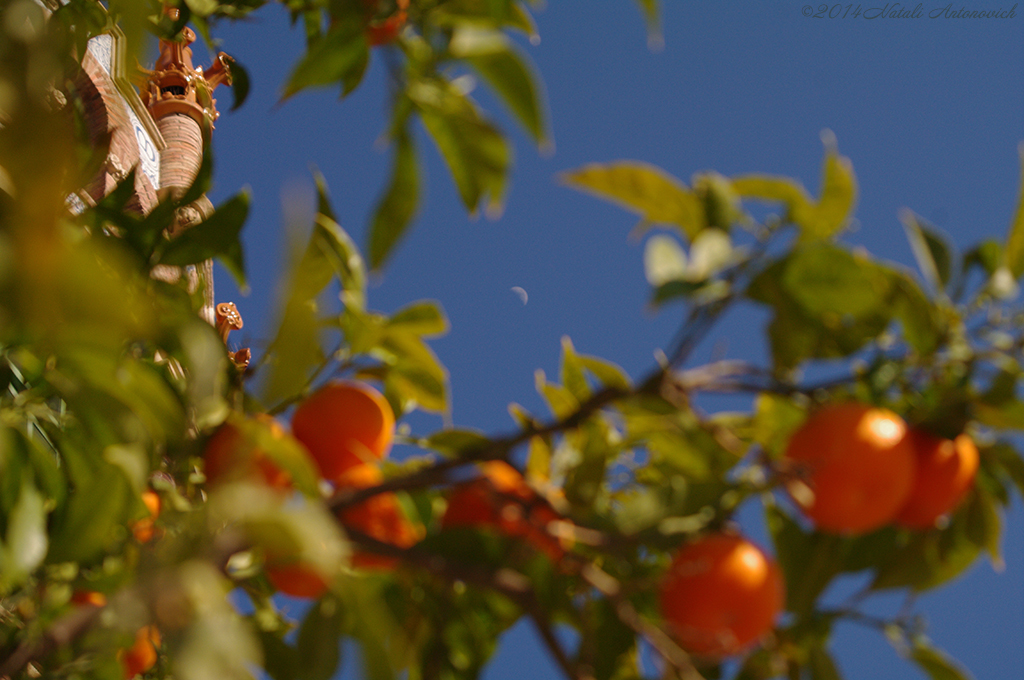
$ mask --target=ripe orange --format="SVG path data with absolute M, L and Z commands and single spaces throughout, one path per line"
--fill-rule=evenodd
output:
M 70 600 L 71 603 L 80 606 L 85 605 L 97 607 L 104 607 L 107 603 L 107 598 L 103 593 L 96 591 L 80 590 L 73 593 Z
M 287 490 L 291 489 L 291 476 L 280 468 L 260 449 L 255 446 L 234 423 L 227 421 L 208 440 L 203 453 L 204 463 L 204 473 L 210 486 L 246 478 L 265 484 L 274 489 Z M 276 420 L 264 413 L 254 417 L 268 426 L 275 437 L 286 437 L 284 430 Z
M 342 509 L 338 514 L 338 518 L 344 525 L 379 541 L 404 549 L 416 544 L 422 537 L 422 531 L 411 522 L 402 511 L 396 495 L 392 492 L 385 492 L 373 496 L 359 504 Z M 361 465 L 348 469 L 338 481 L 338 488 L 360 489 L 375 486 L 382 481 L 382 474 L 377 467 L 370 465 Z M 397 559 L 356 550 L 352 558 L 352 565 L 366 569 L 391 569 L 397 564 Z
M 685 545 L 677 552 L 659 585 L 661 611 L 669 631 L 683 648 L 696 655 L 718 660 L 739 653 L 770 631 L 784 606 L 785 590 L 781 573 L 776 563 L 758 547 L 742 537 L 723 534 L 711 534 Z
M 298 405 L 292 418 L 293 435 L 306 446 L 317 465 L 323 478 L 336 483 L 348 469 L 366 463 L 372 463 L 384 457 L 390 448 L 393 437 L 395 422 L 394 415 L 386 399 L 372 387 L 359 382 L 337 381 L 327 384 Z
M 813 414 L 791 437 L 784 456 L 795 465 L 800 478 L 788 483 L 789 492 L 801 509 L 820 529 L 834 533 L 857 534 L 869 532 L 892 521 L 910 495 L 916 468 L 914 451 L 906 437 L 906 424 L 897 414 L 885 409 L 851 402 L 826 406 Z
M 124 673 L 124 677 L 128 680 L 151 669 L 157 661 L 157 649 L 161 644 L 160 632 L 155 626 L 149 625 L 138 630 L 134 644 L 130 648 L 119 653 L 119 657 Z
M 545 553 L 553 560 L 558 561 L 564 554 L 564 549 L 559 540 L 548 531 L 549 524 L 561 518 L 513 467 L 502 461 L 489 461 L 481 465 L 483 476 L 457 487 L 448 498 L 448 505 L 442 520 L 442 528 L 459 527 L 493 528 L 505 535 L 523 538 Z
M 367 10 L 367 19 L 366 36 L 369 46 L 376 46 L 390 43 L 396 38 L 406 22 L 409 0 L 398 0 L 393 3 L 393 11 L 388 13 L 392 8 L 388 7 L 389 3 L 378 0 L 364 0 L 364 5 Z
M 913 529 L 926 529 L 932 527 L 939 518 L 953 511 L 972 486 L 979 466 L 979 453 L 972 439 L 964 433 L 952 440 L 936 437 L 919 429 L 912 429 L 908 436 L 917 457 L 917 474 L 909 498 L 896 518 L 897 523 Z
M 279 592 L 298 598 L 318 598 L 327 591 L 329 584 L 319 572 L 308 565 L 294 562 L 276 562 L 269 559 L 266 574 L 270 581 Z
M 146 490 L 140 495 L 151 516 L 136 521 L 132 523 L 130 528 L 136 540 L 142 543 L 146 543 L 153 539 L 157 531 L 155 524 L 156 520 L 159 516 L 161 509 L 161 500 L 159 495 L 155 492 L 151 490 Z

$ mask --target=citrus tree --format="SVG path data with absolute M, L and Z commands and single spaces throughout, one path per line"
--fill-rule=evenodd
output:
M 75 213 L 65 199 L 90 179 L 107 153 L 87 140 L 73 83 L 86 40 L 117 23 L 136 47 L 148 31 L 172 40 L 188 21 L 208 39 L 221 21 L 257 11 L 263 0 L 183 0 L 175 20 L 154 3 L 70 0 L 48 18 L 38 2 L 4 2 L 0 52 L 0 586 L 0 678 L 126 677 L 326 679 L 337 673 L 342 639 L 359 644 L 367 678 L 476 678 L 510 625 L 528 618 L 563 673 L 569 678 L 839 678 L 829 645 L 834 624 L 852 620 L 875 628 L 935 680 L 968 677 L 967 671 L 927 640 L 914 597 L 954 578 L 983 556 L 999 564 L 1002 510 L 1024 489 L 1024 463 L 1012 439 L 1024 423 L 1019 391 L 1022 317 L 1011 304 L 1024 268 L 1024 192 L 1004 242 L 985 241 L 958 258 L 938 233 L 910 212 L 901 216 L 920 271 L 909 272 L 842 241 L 856 204 L 856 176 L 828 132 L 818 193 L 785 176 L 699 174 L 689 185 L 644 162 L 593 164 L 563 174 L 563 183 L 637 212 L 646 231 L 645 267 L 653 304 L 685 309 L 670 348 L 646 374 L 635 376 L 564 341 L 558 377 L 536 379 L 549 413 L 531 413 L 512 403 L 515 430 L 501 436 L 447 426 L 433 433 L 395 431 L 411 410 L 448 413 L 447 375 L 426 341 L 448 328 L 440 304 L 421 300 L 388 316 L 367 305 L 366 268 L 380 268 L 413 221 L 419 190 L 413 124 L 435 140 L 468 211 L 500 207 L 508 172 L 508 140 L 457 84 L 466 68 L 484 79 L 539 145 L 547 139 L 539 88 L 510 31 L 535 32 L 526 4 L 515 0 L 282 0 L 309 36 L 307 51 L 283 87 L 285 97 L 323 84 L 356 89 L 374 49 L 388 49 L 393 66 L 392 173 L 368 232 L 367 257 L 338 224 L 323 180 L 310 240 L 281 286 L 286 294 L 274 343 L 245 370 L 229 356 L 222 335 L 196 315 L 202 296 L 149 275 L 156 264 L 191 265 L 216 256 L 245 281 L 239 234 L 248 210 L 244 193 L 226 202 L 203 223 L 171 238 L 164 235 L 175 210 L 203 194 L 211 174 L 205 162 L 193 187 L 142 216 L 131 209 L 128 179 L 96 205 Z M 690 354 L 726 311 L 744 302 L 770 309 L 768 366 L 729 361 L 694 366 Z M 695 402 L 712 391 L 750 395 L 746 412 L 706 413 Z M 751 542 L 738 518 L 740 510 L 764 515 L 772 545 Z M 865 613 L 864 601 L 896 590 L 908 603 L 887 617 Z M 859 573 L 863 588 L 841 603 L 822 596 L 836 579 Z M 300 621 L 283 614 L 281 595 L 308 601 Z M 801 378 L 825 362 L 843 371 L 820 384 Z M 245 99 L 245 70 L 232 64 L 237 106 Z M 656 2 L 639 2 L 656 32 Z

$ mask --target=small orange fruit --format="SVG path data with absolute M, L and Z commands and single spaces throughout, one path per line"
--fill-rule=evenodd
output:
M 389 3 L 378 0 L 363 0 L 368 12 L 367 18 L 366 33 L 367 42 L 371 46 L 378 46 L 393 42 L 406 23 L 409 0 L 398 0 L 390 4 L 394 7 L 388 7 Z
M 696 655 L 710 659 L 719 659 L 742 652 L 772 629 L 785 601 L 784 583 L 778 565 L 756 545 L 738 535 L 710 534 L 683 546 L 675 555 L 659 586 L 661 611 L 669 631 L 683 648 Z
M 107 598 L 103 593 L 96 591 L 84 590 L 74 591 L 69 602 L 76 605 L 82 606 L 84 605 L 98 607 L 104 607 L 107 603 Z
M 405 515 L 394 492 L 384 492 L 375 495 L 358 504 L 339 510 L 338 517 L 343 525 L 384 543 L 405 549 L 417 543 L 422 537 L 422 530 L 414 525 Z M 383 479 L 380 469 L 371 465 L 362 465 L 348 469 L 338 481 L 338 488 L 362 489 L 378 485 Z M 397 559 L 356 550 L 352 558 L 352 565 L 366 569 L 391 569 L 397 564 Z
M 790 494 L 805 514 L 822 530 L 836 533 L 859 534 L 871 531 L 891 522 L 909 497 L 916 471 L 915 453 L 905 436 L 907 428 L 903 419 L 889 410 L 851 402 L 825 406 L 810 416 L 792 436 L 784 456 L 795 465 L 799 478 L 788 484 Z
M 294 562 L 277 562 L 269 559 L 266 571 L 266 575 L 277 591 L 298 598 L 318 598 L 327 591 L 329 584 L 325 578 L 315 569 L 305 564 Z
M 161 644 L 160 632 L 154 625 L 148 625 L 138 630 L 134 644 L 129 649 L 121 651 L 118 655 L 124 672 L 124 677 L 128 680 L 151 669 L 157 662 L 157 649 Z
M 133 522 L 130 527 L 135 539 L 141 543 L 146 543 L 153 539 L 156 534 L 157 530 L 155 523 L 160 514 L 161 508 L 161 500 L 159 495 L 155 492 L 151 490 L 146 490 L 140 495 L 151 516 Z
M 291 476 L 275 464 L 264 451 L 256 447 L 243 433 L 236 424 L 229 421 L 224 423 L 208 440 L 203 452 L 204 472 L 210 485 L 217 485 L 226 482 L 245 478 L 254 480 L 275 489 L 291 490 Z M 260 414 L 254 417 L 268 426 L 275 437 L 286 437 L 284 429 L 271 417 L 264 414 Z
M 925 529 L 933 527 L 939 518 L 952 512 L 967 493 L 973 484 L 979 465 L 979 453 L 972 439 L 964 433 L 952 440 L 940 438 L 915 428 L 911 430 L 908 436 L 917 457 L 917 472 L 914 484 L 909 498 L 896 518 L 897 523 L 913 529 Z
M 298 405 L 292 417 L 293 436 L 305 445 L 318 467 L 323 478 L 336 483 L 348 469 L 367 463 L 373 463 L 385 456 L 389 450 L 393 439 L 395 423 L 394 415 L 388 402 L 378 391 L 363 383 L 346 381 L 336 381 L 327 384 Z
M 559 540 L 548 531 L 549 524 L 560 519 L 558 513 L 531 487 L 517 470 L 503 461 L 489 461 L 481 465 L 483 476 L 456 487 L 448 499 L 448 505 L 442 520 L 442 528 L 459 527 L 488 527 L 508 536 L 524 538 L 555 561 L 561 559 L 565 551 Z

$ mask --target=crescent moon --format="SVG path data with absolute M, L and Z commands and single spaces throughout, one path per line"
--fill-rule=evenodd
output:
M 511 288 L 511 291 L 515 293 L 520 299 L 525 306 L 528 301 L 528 296 L 526 291 L 522 287 L 516 286 Z

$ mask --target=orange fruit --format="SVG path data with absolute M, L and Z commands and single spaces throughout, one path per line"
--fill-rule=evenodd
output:
M 918 429 L 912 429 L 908 436 L 917 458 L 917 472 L 910 496 L 896 518 L 897 523 L 913 529 L 925 529 L 933 527 L 939 518 L 953 511 L 972 486 L 979 466 L 979 453 L 972 439 L 964 433 L 952 440 L 937 437 Z
M 260 449 L 255 446 L 234 423 L 227 421 L 208 440 L 203 452 L 204 470 L 209 485 L 215 485 L 230 481 L 248 478 L 276 489 L 291 490 L 291 476 L 280 468 Z M 254 417 L 268 426 L 275 437 L 286 437 L 284 430 L 278 422 L 264 413 Z
M 517 470 L 503 461 L 490 461 L 480 465 L 483 475 L 479 478 L 456 487 L 448 499 L 448 505 L 442 520 L 442 528 L 459 527 L 492 528 L 505 535 L 523 538 L 557 562 L 564 554 L 564 549 L 559 540 L 548 531 L 548 524 L 561 518 L 557 512 L 531 487 Z
M 76 605 L 85 605 L 97 607 L 104 607 L 107 603 L 107 599 L 105 595 L 97 591 L 80 590 L 74 592 L 71 597 L 70 602 Z
M 788 484 L 790 495 L 803 511 L 821 530 L 845 534 L 859 534 L 871 531 L 891 522 L 902 508 L 910 494 L 916 472 L 916 462 L 913 448 L 905 437 L 907 427 L 903 419 L 889 410 L 853 402 L 825 406 L 811 415 L 790 439 L 784 456 L 794 465 L 798 478 Z
M 149 670 L 157 663 L 157 649 L 161 643 L 159 630 L 155 626 L 149 625 L 138 630 L 134 644 L 130 648 L 119 653 L 119 657 L 124 673 L 124 677 L 129 680 L 134 677 Z
M 318 598 L 327 591 L 329 584 L 319 572 L 311 567 L 301 563 L 291 562 L 292 563 L 268 561 L 266 575 L 277 591 L 298 598 Z
M 140 495 L 151 516 L 133 522 L 130 527 L 133 534 L 137 541 L 141 543 L 146 543 L 153 539 L 157 531 L 155 524 L 156 520 L 159 516 L 161 509 L 161 500 L 159 495 L 155 492 L 151 490 L 146 490 Z
M 367 17 L 366 34 L 367 43 L 371 46 L 377 46 L 387 44 L 395 40 L 406 22 L 409 0 L 398 0 L 393 3 L 393 7 L 389 7 L 387 2 L 381 2 L 381 0 L 363 0 L 368 13 Z
M 385 492 L 373 496 L 356 505 L 344 508 L 338 512 L 338 517 L 343 525 L 379 541 L 404 549 L 416 544 L 422 537 L 422 531 L 406 517 L 394 492 Z M 371 465 L 362 465 L 348 469 L 338 481 L 338 488 L 362 489 L 378 485 L 383 479 L 380 469 Z M 352 565 L 366 569 L 392 569 L 399 560 L 392 558 L 356 550 L 352 558 Z
M 753 543 L 739 536 L 712 533 L 685 545 L 675 554 L 670 566 L 658 585 L 661 611 L 668 630 L 682 647 L 695 655 L 712 659 L 720 659 L 743 651 L 772 629 L 785 601 L 785 590 L 781 573 L 775 561 Z
M 298 405 L 292 417 L 293 436 L 306 446 L 317 465 L 323 478 L 336 483 L 348 469 L 364 464 L 375 462 L 385 456 L 391 446 L 395 424 L 394 415 L 387 401 L 378 391 L 363 383 L 346 381 L 336 381 L 327 384 Z

